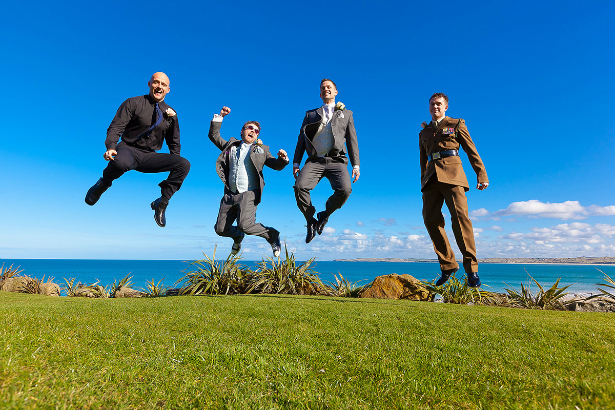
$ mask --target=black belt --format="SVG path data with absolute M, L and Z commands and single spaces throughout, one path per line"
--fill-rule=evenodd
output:
M 448 150 L 444 151 L 436 152 L 435 153 L 428 155 L 428 161 L 430 162 L 437 159 L 444 158 L 452 156 L 459 156 L 459 154 L 458 150 Z

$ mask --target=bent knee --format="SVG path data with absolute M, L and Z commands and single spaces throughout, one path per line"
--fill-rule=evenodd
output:
M 352 191 L 352 188 L 350 187 L 343 187 L 345 188 L 338 189 L 335 191 L 336 195 L 346 198 L 348 198 L 350 195 Z

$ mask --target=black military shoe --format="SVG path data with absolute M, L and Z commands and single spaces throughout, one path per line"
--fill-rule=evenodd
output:
M 316 219 L 312 218 L 307 224 L 307 228 L 306 243 L 310 243 L 314 238 L 316 236 L 317 230 L 318 221 Z
M 151 209 L 154 210 L 154 218 L 156 222 L 160 227 L 164 227 L 166 224 L 165 210 L 168 205 L 168 200 L 162 197 L 160 197 L 151 203 Z
M 85 200 L 86 204 L 91 206 L 95 204 L 99 200 L 101 196 L 110 186 L 103 185 L 103 178 L 100 178 L 88 191 L 86 195 Z
M 479 287 L 481 286 L 481 282 L 477 272 L 470 272 L 472 273 L 467 273 L 467 282 L 468 286 L 474 288 Z
M 443 270 L 441 273 L 441 277 L 437 280 L 435 284 L 436 286 L 440 286 L 447 282 L 451 275 L 454 273 L 458 271 L 458 267 L 453 269 L 447 270 Z
M 328 221 L 328 217 L 324 211 L 323 212 L 319 212 L 317 215 L 318 219 L 316 229 L 318 236 L 322 234 L 324 228 Z

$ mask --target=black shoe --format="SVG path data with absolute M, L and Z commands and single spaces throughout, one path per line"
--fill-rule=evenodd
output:
M 316 236 L 317 230 L 318 221 L 316 219 L 312 218 L 311 220 L 307 222 L 307 228 L 306 243 L 310 243 L 314 238 Z
M 100 178 L 88 191 L 86 195 L 85 200 L 86 204 L 91 206 L 95 204 L 99 200 L 101 196 L 110 186 L 103 185 L 103 178 Z
M 168 200 L 161 197 L 151 203 L 151 209 L 154 210 L 154 218 L 156 222 L 160 227 L 164 227 L 166 224 L 165 210 L 168 205 Z
M 234 243 L 232 247 L 231 254 L 231 255 L 235 255 L 238 254 L 241 249 L 241 244 L 245 236 L 245 233 L 241 232 L 241 236 L 238 238 L 234 239 Z
M 317 215 L 318 219 L 316 229 L 318 236 L 322 234 L 324 228 L 328 221 L 328 217 L 324 211 L 323 212 L 319 212 Z
M 441 273 L 441 277 L 437 280 L 435 284 L 436 286 L 440 286 L 447 282 L 451 275 L 458 271 L 458 267 L 453 269 L 447 270 L 443 270 Z
M 476 288 L 481 286 L 481 282 L 477 272 L 466 273 L 467 277 L 467 283 L 469 287 Z
M 269 242 L 272 248 L 273 254 L 274 257 L 278 257 L 280 255 L 281 247 L 280 239 L 279 234 L 274 238 L 274 240 Z

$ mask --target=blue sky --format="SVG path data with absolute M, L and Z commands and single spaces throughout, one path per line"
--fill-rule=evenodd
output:
M 144 1 L 68 2 L 13 2 L 4 6 L 2 28 L 4 111 L 1 153 L 2 220 L 0 242 L 0 258 L 191 259 L 197 259 L 218 245 L 218 256 L 227 256 L 232 240 L 218 237 L 213 229 L 223 188 L 213 166 L 219 152 L 206 136 L 211 117 L 225 104 L 233 109 L 221 128 L 223 137 L 237 136 L 244 121 L 257 119 L 262 125 L 261 139 L 275 152 L 282 147 L 292 156 L 304 112 L 321 105 L 318 86 L 324 76 L 338 84 L 338 99 L 354 112 L 361 158 L 361 177 L 344 207 L 332 216 L 324 234 L 305 245 L 305 221 L 295 205 L 291 167 L 279 172 L 265 169 L 266 186 L 256 221 L 276 227 L 299 259 L 316 257 L 320 260 L 361 257 L 436 258 L 421 217 L 418 135 L 421 121 L 429 120 L 428 99 L 433 92 L 445 92 L 450 98 L 448 116 L 464 118 L 489 174 L 490 186 L 486 191 L 471 190 L 467 195 L 480 257 L 559 257 L 615 255 L 615 201 L 612 158 L 615 133 L 613 68 L 615 59 L 612 25 L 615 7 L 611 1 L 560 1 L 380 2 L 329 3 L 325 12 L 307 3 L 279 1 L 176 2 Z M 168 207 L 166 228 L 157 227 L 148 204 L 160 194 L 157 184 L 164 176 L 127 172 L 92 208 L 83 203 L 86 190 L 102 175 L 105 132 L 119 105 L 127 98 L 148 93 L 147 80 L 155 70 L 168 73 L 172 88 L 166 100 L 179 114 L 183 155 L 193 163 L 189 176 Z M 270 247 L 262 238 L 248 237 L 244 242 L 244 258 L 258 260 L 270 254 Z M 324 180 L 313 192 L 314 205 L 321 211 L 331 190 Z M 461 154 L 471 186 L 476 182 L 465 153 Z

